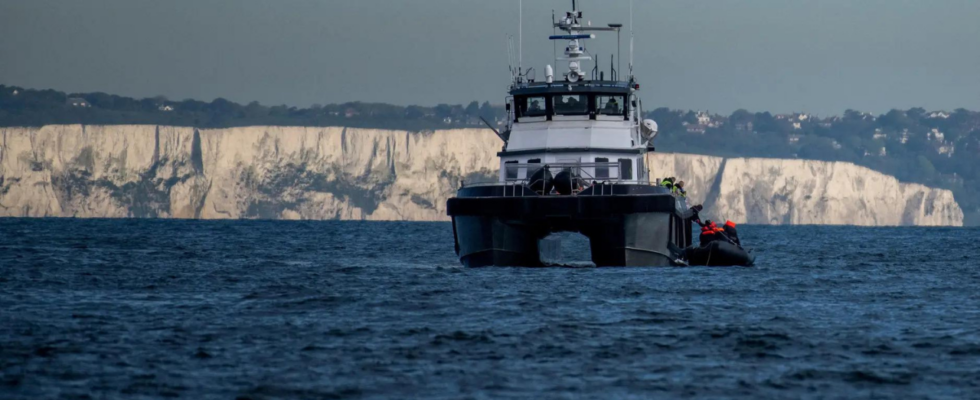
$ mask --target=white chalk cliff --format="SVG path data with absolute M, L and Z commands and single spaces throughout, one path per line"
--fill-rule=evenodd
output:
M 0 128 L 0 216 L 59 217 L 139 217 L 229 219 L 233 218 L 406 220 L 413 221 L 446 220 L 445 203 L 461 182 L 495 178 L 501 144 L 492 132 L 474 129 L 414 132 L 346 128 L 254 127 L 209 130 L 166 126 L 100 126 L 60 125 L 37 128 Z M 962 225 L 963 214 L 949 191 L 898 182 L 895 178 L 847 163 L 768 159 L 725 159 L 707 156 L 656 153 L 648 156 L 652 176 L 676 176 L 686 181 L 692 202 L 704 202 L 712 214 L 742 222 L 772 224 L 942 225 Z
M 816 224 L 882 226 L 912 225 L 929 226 L 962 226 L 964 216 L 951 191 L 931 188 L 919 184 L 901 183 L 896 178 L 851 163 L 790 159 L 738 158 L 729 159 L 699 155 L 677 154 L 650 154 L 646 159 L 652 175 L 663 177 L 672 176 L 685 181 L 690 204 L 704 204 L 707 215 L 752 224 Z

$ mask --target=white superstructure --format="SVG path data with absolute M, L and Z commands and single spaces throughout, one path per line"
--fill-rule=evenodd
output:
M 645 184 L 649 182 L 643 156 L 652 146 L 652 140 L 656 133 L 656 123 L 642 120 L 642 105 L 636 94 L 640 87 L 632 76 L 625 80 L 618 80 L 619 74 L 611 60 L 607 71 L 602 71 L 582 42 L 596 36 L 589 32 L 605 31 L 618 33 L 621 25 L 611 24 L 607 27 L 583 26 L 582 11 L 576 10 L 573 1 L 573 9 L 553 24 L 562 34 L 551 35 L 550 40 L 566 41 L 563 60 L 568 62 L 568 70 L 556 77 L 552 66 L 546 66 L 545 82 L 536 82 L 528 71 L 515 70 L 507 104 L 509 122 L 501 136 L 505 141 L 504 149 L 500 152 L 501 166 L 499 180 L 504 183 L 526 180 L 543 164 L 559 168 L 571 168 L 585 180 Z

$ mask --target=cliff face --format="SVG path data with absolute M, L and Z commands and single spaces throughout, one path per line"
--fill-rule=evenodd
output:
M 445 202 L 462 180 L 494 179 L 500 142 L 493 133 L 483 130 L 454 130 L 420 133 L 342 128 L 257 127 L 209 130 L 159 126 L 90 126 L 68 125 L 37 128 L 0 128 L 0 216 L 141 217 L 227 219 L 244 218 L 296 219 L 445 220 Z M 676 176 L 686 180 L 693 202 L 704 202 L 712 214 L 750 223 L 792 223 L 885 225 L 962 225 L 962 213 L 949 192 L 898 182 L 893 178 L 851 164 L 793 160 L 731 159 L 689 155 L 652 154 L 648 161 L 655 176 Z
M 673 176 L 685 181 L 691 204 L 703 203 L 708 216 L 755 224 L 843 224 L 873 226 L 918 225 L 935 226 L 940 225 L 963 226 L 963 213 L 950 191 L 930 188 L 917 184 L 900 183 L 897 179 L 851 163 L 804 160 L 790 160 L 747 158 L 726 159 L 699 155 L 673 154 L 648 155 L 648 163 L 654 176 Z
M 483 175 L 496 175 L 499 140 L 491 133 L 464 130 L 421 133 L 334 128 L 258 127 L 214 130 L 145 126 L 68 126 L 0 129 L 0 216 L 129 217 L 315 219 L 445 220 L 445 202 L 462 179 L 474 180 Z

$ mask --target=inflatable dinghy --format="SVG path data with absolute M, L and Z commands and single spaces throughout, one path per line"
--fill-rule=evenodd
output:
M 699 247 L 690 247 L 684 250 L 686 259 L 689 265 L 708 266 L 750 266 L 755 262 L 755 257 L 750 254 L 745 250 L 731 243 L 719 240 L 715 240 L 708 243 L 707 245 Z

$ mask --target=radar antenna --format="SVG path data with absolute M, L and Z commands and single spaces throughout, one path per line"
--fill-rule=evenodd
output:
M 569 70 L 565 75 L 567 81 L 572 82 L 576 82 L 586 77 L 581 64 L 585 61 L 590 61 L 593 59 L 585 52 L 585 48 L 580 42 L 580 40 L 596 38 L 593 34 L 586 34 L 580 33 L 585 30 L 581 24 L 582 12 L 578 10 L 576 1 L 572 0 L 572 11 L 566 12 L 564 17 L 560 18 L 554 26 L 568 34 L 553 35 L 548 38 L 551 40 L 568 40 L 564 53 L 565 57 L 559 59 L 567 62 Z
M 600 31 L 614 31 L 619 32 L 622 24 L 611 24 L 607 27 L 592 27 L 590 22 L 583 26 L 583 12 L 579 10 L 577 0 L 572 0 L 572 11 L 566 12 L 563 17 L 559 17 L 557 22 L 553 23 L 554 27 L 566 34 L 555 34 L 549 37 L 550 40 L 568 40 L 564 52 L 564 57 L 555 59 L 559 60 L 568 61 L 568 72 L 564 73 L 567 82 L 577 82 L 585 78 L 585 73 L 582 67 L 582 63 L 588 61 L 594 61 L 591 55 L 587 52 L 585 46 L 579 41 L 596 38 L 594 34 L 585 32 Z

